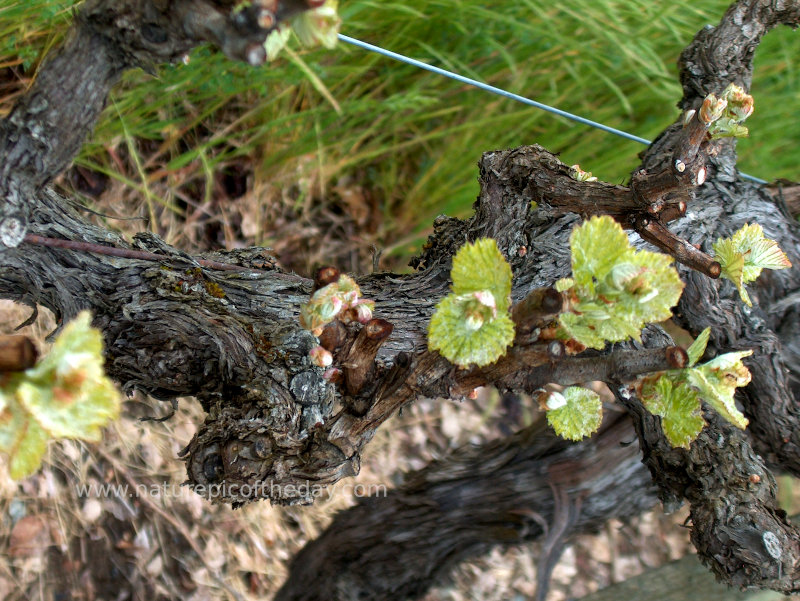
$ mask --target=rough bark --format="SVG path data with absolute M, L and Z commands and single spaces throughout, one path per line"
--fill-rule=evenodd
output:
M 358 505 L 339 514 L 329 528 L 295 557 L 286 583 L 276 596 L 276 601 L 336 599 L 361 601 L 417 598 L 450 567 L 468 557 L 486 552 L 493 544 L 510 545 L 543 538 L 545 553 L 539 560 L 539 571 L 546 574 L 548 564 L 557 559 L 565 542 L 575 533 L 595 531 L 611 517 L 623 518 L 637 515 L 656 502 L 655 492 L 634 445 L 626 444 L 635 436 L 626 415 L 616 413 L 608 416 L 606 425 L 598 435 L 579 444 L 570 444 L 556 437 L 542 421 L 506 440 L 464 449 L 456 455 L 408 476 L 405 485 L 386 496 L 361 499 Z
M 687 286 L 676 316 L 692 334 L 712 324 L 715 350 L 753 348 L 753 382 L 741 399 L 750 418 L 753 447 L 775 465 L 798 474 L 798 417 L 792 388 L 800 378 L 797 306 L 800 272 L 797 223 L 779 211 L 769 193 L 735 179 L 735 145 L 730 141 L 712 142 L 676 121 L 646 152 L 628 187 L 576 182 L 556 157 L 537 146 L 486 153 L 480 161 L 481 193 L 471 220 L 437 219 L 426 251 L 414 262 L 419 271 L 409 277 L 380 272 L 358 279 L 365 296 L 376 301 L 378 318 L 393 326 L 390 337 L 373 337 L 356 323 L 345 325 L 335 359 L 343 363 L 344 386 L 328 381 L 308 356 L 317 339 L 297 323 L 299 308 L 312 290 L 312 281 L 279 271 L 259 248 L 205 256 L 245 268 L 240 271 L 218 271 L 146 234 L 136 237 L 133 247 L 163 256 L 160 262 L 35 245 L 36 235 L 128 248 L 118 236 L 86 222 L 70 203 L 45 187 L 75 154 L 101 110 L 108 91 L 124 68 L 175 59 L 201 40 L 213 41 L 232 57 L 257 63 L 266 31 L 258 25 L 265 9 L 277 20 L 307 5 L 303 1 L 255 2 L 244 12 L 232 12 L 230 2 L 142 0 L 86 1 L 65 46 L 43 66 L 34 85 L 0 126 L 0 296 L 52 309 L 61 321 L 90 308 L 106 340 L 107 370 L 127 390 L 138 388 L 163 399 L 195 394 L 209 414 L 185 452 L 189 482 L 211 499 L 237 504 L 264 497 L 283 503 L 309 502 L 308 484 L 329 484 L 358 471 L 360 451 L 390 414 L 418 396 L 460 396 L 481 383 L 528 392 L 547 382 L 572 383 L 592 379 L 616 380 L 642 372 L 620 349 L 608 349 L 606 358 L 568 356 L 539 333 L 549 312 L 535 305 L 554 281 L 569 274 L 568 236 L 581 215 L 608 213 L 686 265 L 714 276 L 713 262 L 702 250 L 746 221 L 755 220 L 785 249 L 796 267 L 760 279 L 754 309 L 745 311 L 731 285 L 683 268 Z M 635 424 L 661 498 L 669 506 L 686 497 L 692 504 L 693 536 L 700 553 L 719 575 L 741 586 L 766 586 L 787 592 L 800 590 L 795 567 L 800 561 L 796 532 L 775 508 L 774 485 L 764 464 L 742 435 L 714 419 L 689 452 L 670 449 L 663 440 L 658 420 L 642 412 L 635 397 L 619 392 Z M 426 348 L 426 327 L 436 301 L 447 292 L 450 259 L 465 240 L 492 236 L 512 263 L 518 330 L 513 349 L 492 367 L 460 371 Z M 719 27 L 703 30 L 682 56 L 683 108 L 697 107 L 707 92 L 720 92 L 729 82 L 749 86 L 753 52 L 764 32 L 781 23 L 796 24 L 800 18 L 800 3 L 741 0 L 729 10 Z M 662 345 L 645 367 L 660 370 L 669 365 Z M 539 510 L 548 511 L 540 481 L 530 489 Z M 759 473 L 759 482 L 744 485 L 741 478 Z

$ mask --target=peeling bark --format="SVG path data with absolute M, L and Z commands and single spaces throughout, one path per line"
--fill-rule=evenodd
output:
M 106 371 L 127 390 L 140 389 L 162 399 L 194 394 L 202 401 L 208 416 L 184 452 L 189 482 L 212 500 L 236 505 L 264 497 L 280 503 L 309 503 L 308 484 L 329 484 L 358 472 L 361 451 L 388 416 L 419 396 L 459 397 L 478 385 L 493 384 L 504 390 L 532 390 L 548 382 L 570 384 L 596 378 L 614 382 L 634 423 L 660 497 L 668 507 L 688 498 L 692 508 L 693 538 L 704 561 L 730 584 L 800 591 L 798 534 L 776 507 L 774 482 L 761 458 L 796 475 L 800 472 L 797 397 L 800 360 L 800 239 L 797 224 L 763 188 L 735 180 L 735 144 L 730 140 L 709 142 L 695 124 L 685 129 L 680 118 L 647 150 L 628 187 L 577 181 L 555 156 L 537 146 L 485 153 L 479 164 L 481 190 L 472 219 L 439 218 L 414 275 L 379 273 L 357 278 L 364 296 L 377 302 L 373 324 L 341 323 L 324 335 L 343 380 L 327 379 L 308 354 L 319 341 L 297 323 L 299 308 L 313 290 L 313 281 L 280 271 L 260 248 L 191 257 L 151 235 L 138 235 L 131 246 L 112 233 L 85 221 L 71 202 L 46 187 L 76 154 L 102 109 L 109 90 L 124 69 L 173 60 L 201 41 L 212 41 L 233 58 L 259 63 L 261 42 L 270 30 L 261 28 L 309 5 L 304 1 L 254 2 L 244 11 L 232 12 L 232 2 L 197 0 L 87 0 L 61 50 L 45 63 L 35 82 L 0 126 L 0 296 L 53 310 L 60 322 L 90 308 L 106 340 Z M 620 220 L 638 244 L 652 243 L 695 270 L 680 268 L 687 286 L 675 317 L 693 335 L 712 325 L 712 351 L 751 348 L 753 381 L 740 398 L 751 421 L 750 439 L 715 418 L 689 451 L 671 449 L 663 439 L 658 419 L 646 414 L 619 381 L 669 366 L 669 339 L 654 329 L 659 346 L 633 355 L 623 346 L 573 358 L 541 333 L 558 304 L 547 289 L 570 272 L 568 238 L 579 217 L 607 213 Z M 510 542 L 543 534 L 545 523 L 558 525 L 545 540 L 550 557 L 571 532 L 642 507 L 653 499 L 646 484 L 637 480 L 628 506 L 614 514 L 612 470 L 589 474 L 586 453 L 602 447 L 603 459 L 616 457 L 617 447 L 604 447 L 607 435 L 575 447 L 548 442 L 526 460 L 537 479 L 519 479 L 537 527 L 508 516 L 511 526 L 466 529 L 465 539 L 436 521 L 454 499 L 453 524 L 472 515 L 462 512 L 475 479 L 423 478 L 380 509 L 381 523 L 423 521 L 416 535 L 442 537 L 438 560 L 428 553 L 429 569 L 376 580 L 387 564 L 365 564 L 365 575 L 347 572 L 327 588 L 345 599 L 355 589 L 417 594 L 451 561 L 486 544 Z M 513 267 L 517 334 L 513 348 L 493 366 L 461 371 L 427 348 L 426 329 L 436 301 L 447 292 L 451 258 L 464 241 L 492 236 Z M 754 47 L 771 27 L 800 21 L 800 3 L 741 0 L 728 11 L 719 27 L 704 29 L 682 55 L 683 109 L 696 108 L 708 92 L 718 93 L 730 82 L 749 87 Z M 705 253 L 718 236 L 728 235 L 747 221 L 758 221 L 788 254 L 795 268 L 765 275 L 753 288 L 754 309 L 744 308 L 731 284 L 712 279 L 715 263 Z M 158 261 L 35 245 L 35 235 L 138 250 L 160 256 Z M 507 478 L 501 464 L 526 451 L 495 444 L 488 456 L 506 457 L 501 463 L 467 461 L 479 474 Z M 342 557 L 309 553 L 300 556 L 320 574 L 340 574 Z M 419 543 L 393 547 L 377 530 L 369 542 L 395 562 L 399 554 L 419 552 Z M 584 461 L 574 481 L 551 463 L 574 455 Z M 199 259 L 238 265 L 239 271 L 220 271 Z M 296 582 L 289 582 L 285 598 L 304 598 Z M 335 525 L 320 549 L 344 537 Z M 407 498 L 415 491 L 438 506 Z M 564 498 L 581 504 L 564 514 Z M 527 432 L 511 442 L 525 449 Z M 362 517 L 371 501 L 352 511 Z

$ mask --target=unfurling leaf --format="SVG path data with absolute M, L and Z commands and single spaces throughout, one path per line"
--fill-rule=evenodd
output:
M 471 364 L 482 366 L 493 363 L 505 353 L 507 347 L 514 338 L 514 325 L 507 312 L 494 318 L 477 316 L 464 309 L 465 302 L 462 296 L 449 295 L 439 302 L 430 323 L 428 336 L 429 348 L 437 351 L 454 364 L 465 367 Z
M 776 270 L 791 267 L 791 263 L 775 241 L 764 237 L 763 228 L 757 224 L 746 224 L 730 238 L 720 238 L 713 246 L 715 257 L 722 267 L 721 276 L 733 282 L 739 292 L 742 299 L 748 306 L 753 306 L 744 285 L 757 279 L 763 269 L 771 269 Z
M 510 305 L 510 299 L 512 275 L 510 266 L 498 248 L 495 240 L 490 238 L 477 239 L 474 244 L 466 244 L 461 247 L 453 259 L 451 274 L 453 294 L 464 295 L 485 291 L 489 291 L 494 298 L 498 312 L 506 312 Z
M 587 172 L 580 168 L 580 165 L 576 164 L 570 167 L 570 176 L 574 179 L 580 182 L 595 182 L 598 178 L 593 176 L 591 172 Z
M 301 306 L 300 313 L 300 323 L 303 328 L 313 331 L 331 322 L 345 309 L 358 307 L 363 304 L 367 305 L 371 313 L 374 309 L 374 302 L 365 300 L 360 298 L 361 291 L 355 280 L 346 275 L 341 275 L 337 281 L 327 285 L 314 292 L 309 301 Z
M 83 312 L 64 328 L 47 356 L 34 367 L 24 372 L 11 375 L 0 381 L 0 450 L 10 456 L 10 473 L 13 478 L 22 478 L 34 472 L 39 467 L 49 439 L 65 438 L 95 441 L 100 440 L 101 428 L 119 414 L 120 398 L 116 388 L 103 372 L 102 339 L 99 331 L 90 326 L 90 313 Z
M 742 430 L 748 425 L 748 420 L 736 407 L 734 401 L 735 388 L 745 386 L 751 381 L 751 375 L 748 369 L 742 364 L 741 359 L 752 354 L 751 350 L 723 354 L 704 364 L 688 369 L 686 374 L 689 383 L 698 389 L 700 397 L 710 405 L 728 421 Z
M 667 439 L 673 447 L 689 448 L 690 443 L 697 438 L 705 423 L 701 413 L 701 408 L 698 392 L 685 383 L 675 382 L 664 374 L 653 378 L 646 378 L 641 387 L 640 395 L 641 399 L 648 411 L 661 417 L 662 428 Z
M 327 0 L 323 5 L 313 9 L 303 11 L 296 16 L 289 20 L 288 24 L 281 24 L 268 35 L 264 44 L 267 54 L 267 59 L 271 61 L 275 59 L 280 52 L 287 44 L 293 31 L 302 44 L 309 47 L 319 45 L 332 49 L 337 43 L 341 20 L 337 13 L 338 0 Z
M 636 250 L 630 246 L 627 236 L 619 224 L 609 217 L 594 217 L 575 229 L 570 238 L 572 257 L 572 278 L 561 279 L 555 284 L 558 291 L 569 291 L 570 309 L 559 316 L 559 323 L 567 336 L 590 348 L 602 349 L 607 342 L 616 342 L 632 338 L 639 340 L 641 330 L 646 323 L 663 321 L 671 316 L 671 307 L 677 303 L 684 286 L 672 264 L 672 258 L 662 254 Z
M 598 394 L 588 389 L 574 386 L 565 389 L 562 393 L 546 393 L 553 399 L 547 399 L 543 404 L 548 422 L 557 434 L 566 439 L 577 441 L 589 436 L 598 430 L 602 421 L 602 404 Z
M 637 391 L 646 408 L 652 413 L 662 417 L 662 427 L 670 444 L 686 448 L 698 435 L 705 423 L 700 410 L 700 400 L 705 401 L 730 423 L 742 429 L 747 426 L 748 421 L 737 408 L 734 401 L 735 388 L 748 385 L 752 375 L 740 360 L 753 351 L 742 351 L 723 354 L 701 365 L 695 364 L 703 355 L 709 339 L 710 328 L 706 328 L 686 351 L 689 356 L 688 367 L 680 370 L 672 370 L 645 377 L 637 386 Z
M 700 333 L 687 350 L 688 360 L 688 367 L 693 367 L 702 356 L 705 352 L 710 335 L 711 328 L 707 327 Z
M 712 139 L 716 139 L 728 137 L 745 137 L 749 135 L 748 128 L 740 124 L 752 114 L 754 107 L 753 97 L 745 92 L 744 89 L 734 84 L 728 84 L 718 100 L 713 94 L 709 94 L 704 101 L 699 113 L 699 119 L 709 125 L 709 133 Z
M 472 244 L 465 244 L 454 257 L 451 274 L 452 292 L 438 303 L 430 323 L 428 335 L 429 348 L 438 352 L 455 364 L 464 367 L 472 364 L 483 366 L 494 362 L 503 355 L 514 338 L 514 325 L 509 314 L 512 273 L 510 267 L 493 239 L 481 239 Z
M 321 7 L 304 11 L 291 20 L 291 28 L 304 46 L 310 47 L 320 45 L 330 49 L 336 46 L 341 20 L 337 12 L 338 0 L 327 0 Z

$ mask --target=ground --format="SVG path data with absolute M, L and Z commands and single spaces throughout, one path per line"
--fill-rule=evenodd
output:
M 607 137 L 492 98 L 478 101 L 453 85 L 413 79 L 412 71 L 393 67 L 380 87 L 361 89 L 376 73 L 373 59 L 352 55 L 340 65 L 316 54 L 305 58 L 345 109 L 333 110 L 299 70 L 285 69 L 271 81 L 260 73 L 276 96 L 275 107 L 243 85 L 242 69 L 203 49 L 191 59 L 228 84 L 222 110 L 202 95 L 220 89 L 218 81 L 199 78 L 204 71 L 170 67 L 154 79 L 135 73 L 121 87 L 139 95 L 116 94 L 91 146 L 58 185 L 80 195 L 96 219 L 128 236 L 151 229 L 172 245 L 192 251 L 262 244 L 271 247 L 281 266 L 304 274 L 325 261 L 355 274 L 372 270 L 374 252 L 381 251 L 380 269 L 404 269 L 437 212 L 466 214 L 477 192 L 475 167 L 481 151 L 537 141 L 615 182 L 634 167 L 639 146 L 605 147 Z M 203 417 L 194 399 L 180 399 L 177 413 L 164 423 L 139 419 L 168 414 L 168 405 L 138 395 L 125 400 L 122 417 L 106 430 L 101 444 L 51 443 L 44 469 L 24 481 L 13 482 L 0 459 L 0 558 L 0 598 L 10 601 L 50 599 L 251 600 L 268 598 L 283 582 L 291 556 L 328 524 L 335 513 L 353 503 L 356 485 L 394 487 L 406 473 L 463 445 L 505 435 L 539 417 L 529 400 L 504 400 L 488 389 L 472 402 L 420 400 L 384 426 L 366 450 L 359 475 L 310 507 L 281 508 L 258 502 L 237 510 L 208 503 L 180 485 L 186 474 L 177 456 Z M 610 1 L 591 4 L 570 0 L 560 13 L 544 5 L 540 12 L 552 21 L 545 30 L 523 19 L 498 20 L 491 32 L 483 4 L 462 2 L 464 13 L 443 8 L 440 20 L 418 20 L 417 38 L 426 40 L 460 17 L 460 46 L 444 57 L 467 73 L 474 69 L 490 81 L 651 137 L 674 117 L 677 83 L 672 63 L 696 29 L 720 16 L 727 2 L 707 0 L 701 9 Z M 657 509 L 626 524 L 611 521 L 599 535 L 576 538 L 554 571 L 549 601 L 574 598 L 691 552 L 682 512 L 666 517 Z M 796 87 L 791 78 L 797 55 L 785 31 L 770 37 L 755 86 L 771 84 L 766 111 L 756 86 L 757 108 L 746 169 L 762 177 L 795 174 L 797 162 L 780 149 L 791 144 Z M 535 592 L 537 544 L 501 549 L 457 566 L 448 582 L 427 593 L 426 601 L 527 599 Z M 0 118 L 31 80 L 39 50 L 54 41 L 33 26 L 18 41 L 0 45 Z M 373 30 L 371 2 L 352 2 L 346 25 L 358 33 L 373 33 L 390 47 L 418 54 L 421 48 L 400 24 L 405 4 L 385 3 L 391 13 Z M 29 309 L 0 300 L 0 334 L 10 333 L 29 316 Z M 35 323 L 21 330 L 46 350 L 45 337 L 56 328 L 52 315 L 43 309 Z M 311 117 L 309 121 L 270 122 L 288 109 Z M 96 495 L 104 484 L 129 486 L 130 495 Z M 785 479 L 784 507 L 797 512 L 797 497 Z M 615 27 L 606 27 L 616 9 L 624 13 Z M 484 19 L 485 36 L 470 26 L 478 18 Z M 585 10 L 599 11 L 587 20 L 571 14 Z M 458 137 L 464 123 L 473 125 L 467 138 Z M 509 36 L 519 43 L 498 51 Z M 266 133 L 250 135 L 256 121 Z M 80 486 L 94 487 L 91 494 L 81 494 Z M 132 494 L 138 485 L 152 494 Z M 646 44 L 658 39 L 658 53 Z M 771 157 L 768 165 L 753 156 Z

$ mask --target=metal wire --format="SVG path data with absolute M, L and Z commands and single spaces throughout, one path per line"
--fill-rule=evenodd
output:
M 505 97 L 565 118 L 644 145 L 650 145 L 651 141 L 632 134 L 531 99 L 429 64 L 343 34 L 338 34 L 339 40 L 371 52 L 411 65 L 500 96 Z M 741 178 L 762 184 L 767 184 L 765 180 L 740 172 Z

